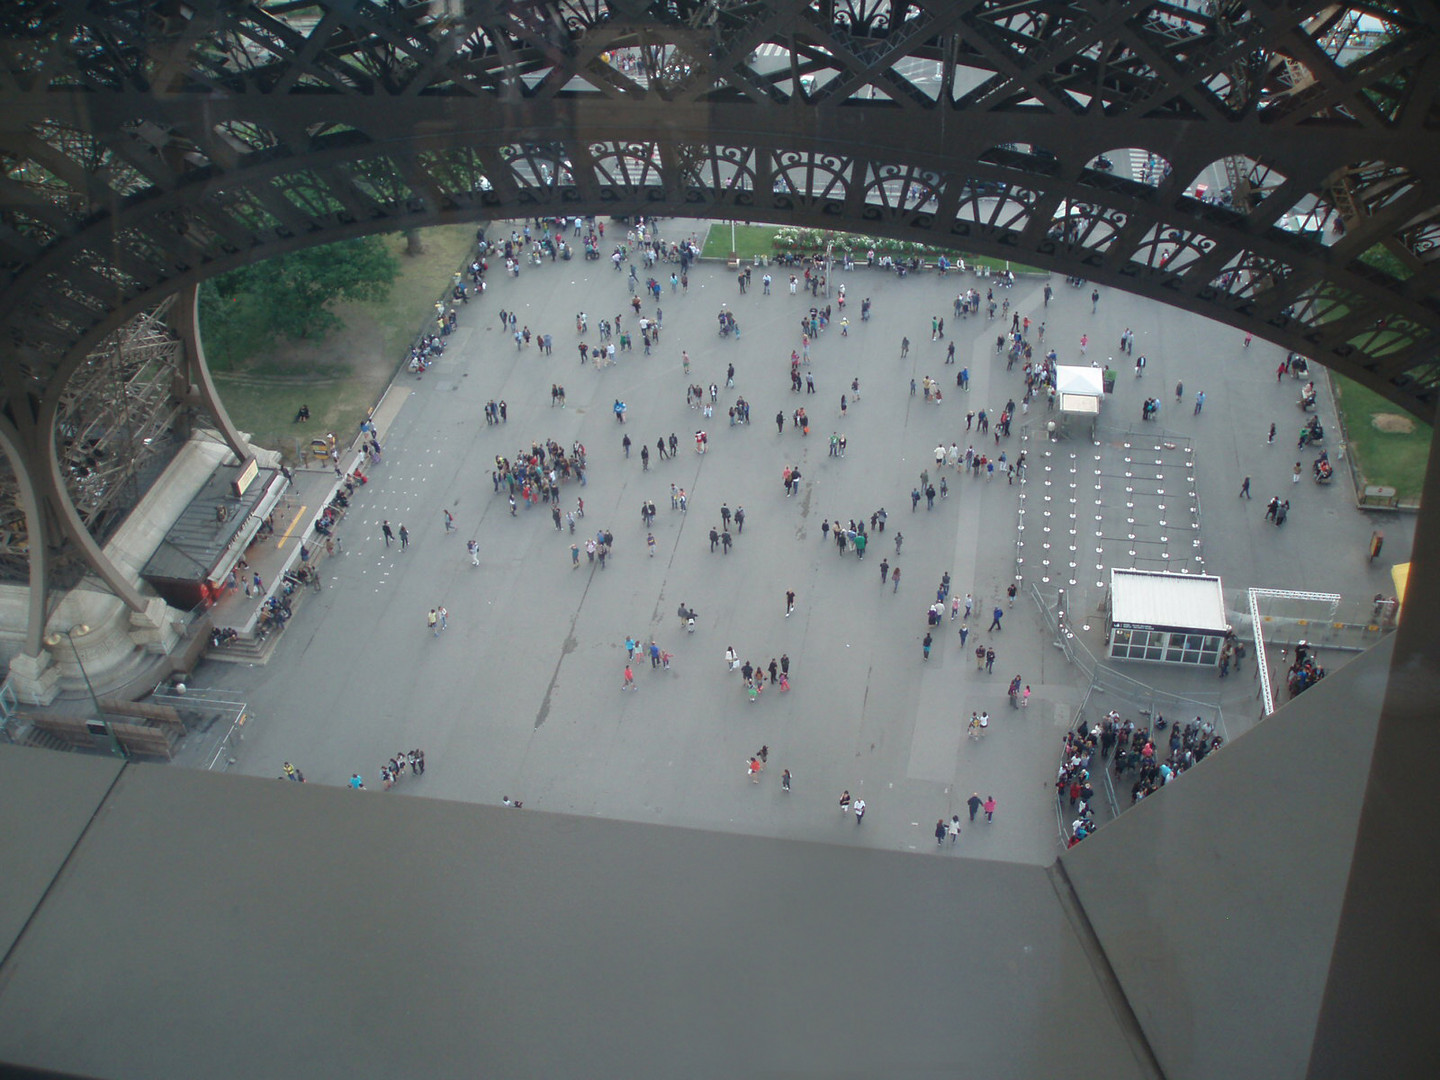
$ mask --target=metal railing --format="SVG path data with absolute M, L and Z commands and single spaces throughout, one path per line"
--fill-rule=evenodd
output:
M 1084 677 L 1086 688 L 1071 719 L 1069 730 L 1077 730 L 1094 695 L 1098 694 L 1119 697 L 1134 705 L 1134 711 L 1149 727 L 1154 718 L 1167 710 L 1189 712 L 1198 710 L 1197 719 L 1211 713 L 1216 732 L 1229 742 L 1218 692 L 1211 700 L 1164 691 L 1115 670 L 1099 660 L 1070 628 L 1067 590 L 1056 589 L 1053 599 L 1048 600 L 1036 584 L 1030 584 L 1031 596 L 1054 639 L 1054 644 Z M 1102 781 L 1101 787 L 1113 818 L 1122 812 L 1111 774 L 1111 759 L 1097 746 Z M 1061 847 L 1068 842 L 1067 826 L 1060 811 L 1061 795 L 1057 792 L 1056 813 Z

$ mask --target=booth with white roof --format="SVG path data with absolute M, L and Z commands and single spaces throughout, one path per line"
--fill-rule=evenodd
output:
M 1108 654 L 1112 658 L 1206 666 L 1216 665 L 1230 627 L 1225 612 L 1221 579 L 1217 576 L 1112 568 L 1107 615 Z
M 1063 413 L 1093 417 L 1098 416 L 1104 395 L 1103 374 L 1101 368 L 1066 365 L 1056 365 L 1056 385 L 1057 407 Z

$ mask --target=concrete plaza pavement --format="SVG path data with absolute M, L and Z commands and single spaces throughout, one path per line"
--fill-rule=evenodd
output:
M 949 474 L 951 497 L 912 514 L 908 496 L 939 442 L 965 444 L 964 411 L 1021 398 L 1022 381 L 993 352 L 999 321 L 951 319 L 956 290 L 993 283 L 966 275 L 897 277 L 863 269 L 838 276 L 848 284 L 849 337 L 835 324 L 811 347 L 817 394 L 791 394 L 787 361 L 810 297 L 789 295 L 778 267 L 771 296 L 762 295 L 759 269 L 746 296 L 722 264 L 692 267 L 687 296 L 665 290 L 663 338 L 651 357 L 637 348 L 604 372 L 578 365 L 575 312 L 588 312 L 592 345 L 598 320 L 621 312 L 633 327 L 626 276 L 601 263 L 575 261 L 493 275 L 486 297 L 465 307 L 443 359 L 421 379 L 402 374 L 390 394 L 405 395 L 385 436 L 385 456 L 348 514 L 324 590 L 299 611 L 267 667 L 206 666 L 194 682 L 244 690 L 254 717 L 235 769 L 273 777 L 289 759 L 315 781 L 340 785 L 355 771 L 377 789 L 379 763 L 397 750 L 424 747 L 429 769 L 391 792 L 496 804 L 506 794 L 531 808 L 745 833 L 927 851 L 936 819 L 961 814 L 972 790 L 999 800 L 995 824 L 967 826 L 955 852 L 986 859 L 1046 864 L 1058 849 L 1052 783 L 1059 738 L 1083 692 L 1027 599 L 1007 611 L 1003 631 L 987 635 L 988 613 L 1014 576 L 1016 487 Z M 1297 384 L 1275 385 L 1280 352 L 1200 319 L 1106 290 L 1093 317 L 1088 298 L 1061 283 L 1045 311 L 1040 278 L 1022 278 L 1007 295 L 1022 313 L 1047 321 L 1046 345 L 1075 363 L 1082 331 L 1101 361 L 1126 325 L 1150 360 L 1144 380 L 1123 375 L 1101 425 L 1139 428 L 1139 400 L 1152 393 L 1168 402 L 1161 424 L 1197 439 L 1207 565 L 1232 587 L 1255 584 L 1370 594 L 1384 569 L 1363 559 L 1371 522 L 1354 510 L 1343 484 L 1289 486 Z M 505 497 L 488 488 L 493 460 L 548 438 L 587 445 L 590 483 L 561 489 L 565 510 L 583 495 L 587 512 L 575 537 L 555 530 L 544 504 L 510 519 Z M 947 617 L 930 661 L 921 658 L 926 608 L 947 570 L 954 595 L 975 594 L 977 635 L 997 648 L 995 674 L 979 673 Z M 751 704 L 721 658 L 729 644 L 759 667 L 788 652 L 793 689 Z M 891 522 L 861 562 L 822 540 L 820 521 L 866 517 L 883 505 Z M 675 653 L 672 671 L 657 671 L 637 652 L 635 692 L 621 692 L 627 634 Z M 570 544 L 604 527 L 617 537 L 609 568 L 571 565 Z M 729 556 L 708 551 L 722 502 L 746 507 L 746 527 Z M 501 307 L 555 342 L 552 357 L 514 344 L 498 327 Z M 1286 531 L 1263 523 L 1263 494 L 1284 482 L 1294 507 Z M 705 421 L 684 402 L 688 383 L 721 386 L 715 418 Z M 1408 521 L 1387 517 L 1386 565 L 1408 552 Z M 1009 710 L 1005 684 L 1017 672 L 1034 690 L 1029 710 Z M 909 394 L 909 381 L 931 374 L 947 389 L 939 406 Z M 753 425 L 729 428 L 724 412 L 738 393 L 751 401 Z M 995 723 L 980 743 L 964 738 L 972 709 L 988 709 Z M 657 555 L 646 556 L 640 505 L 655 501 Z M 809 438 L 773 420 L 802 404 L 812 418 Z M 842 789 L 869 804 L 863 826 L 836 809 Z M 745 778 L 745 761 L 765 743 L 770 762 L 759 786 Z M 715 315 L 723 303 L 737 315 L 740 340 L 717 337 Z M 410 549 L 384 546 L 380 520 L 409 527 Z M 487 427 L 481 409 L 489 398 L 507 401 L 509 423 Z M 882 555 L 903 570 L 898 594 L 877 581 Z M 801 493 L 787 500 L 779 478 L 786 463 L 802 469 Z M 681 446 L 675 461 L 657 460 L 653 443 L 675 431 Z M 424 617 L 438 603 L 449 608 L 449 629 L 435 638 Z M 700 612 L 696 634 L 685 635 L 674 612 L 682 601 Z M 838 401 L 858 376 L 862 393 L 842 421 Z M 1177 412 L 1163 391 L 1184 378 L 1188 405 Z M 670 483 L 688 490 L 688 513 L 670 510 Z M 1234 499 L 1242 472 L 1253 475 L 1254 503 Z M 846 458 L 827 456 L 831 430 L 847 435 Z M 968 363 L 972 391 L 955 393 L 954 372 Z M 930 316 L 946 318 L 946 340 L 930 342 Z M 565 385 L 568 407 L 551 408 L 550 384 Z M 691 435 L 704 426 L 710 452 L 696 455 Z M 616 397 L 629 405 L 623 429 L 609 409 Z M 1209 400 L 1200 418 L 1187 407 L 1200 388 Z M 1263 445 L 1271 418 L 1281 426 L 1276 447 Z M 481 544 L 479 569 L 464 551 L 471 536 Z M 959 366 L 944 366 L 944 347 L 954 338 Z M 454 513 L 459 530 L 444 534 L 441 509 Z M 786 589 L 799 595 L 794 615 L 784 617 Z M 637 455 L 643 442 L 653 447 L 648 473 Z M 779 790 L 782 769 L 793 771 L 793 792 Z M 875 304 L 868 324 L 858 316 L 865 295 Z M 735 363 L 736 388 L 724 389 L 726 364 Z M 619 442 L 627 432 L 636 444 L 628 461 Z M 1167 679 L 1170 668 L 1129 672 Z M 1014 458 L 1019 430 L 1003 447 Z

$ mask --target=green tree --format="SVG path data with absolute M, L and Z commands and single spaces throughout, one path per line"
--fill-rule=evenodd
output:
M 201 321 L 207 352 L 217 369 L 233 368 L 280 337 L 318 340 L 344 324 L 329 306 L 336 300 L 369 301 L 383 300 L 400 271 L 399 263 L 379 238 L 369 237 L 301 250 L 220 275 L 203 285 L 201 292 Z
M 1398 280 L 1404 281 L 1413 276 L 1413 271 L 1394 254 L 1382 244 L 1377 244 L 1359 255 L 1359 261 L 1383 271 Z

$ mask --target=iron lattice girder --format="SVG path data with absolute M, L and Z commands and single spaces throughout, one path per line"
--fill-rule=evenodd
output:
M 30 546 L 29 525 L 18 476 L 14 465 L 4 451 L 0 449 L 0 583 L 28 583 Z
M 428 5 L 317 4 L 305 19 L 270 5 L 195 4 L 193 17 L 141 24 L 130 5 L 112 19 L 76 1 L 39 6 L 90 28 L 101 50 L 66 41 L 10 41 L 0 151 L 21 162 L 45 131 L 45 184 L 0 189 L 0 220 L 14 229 L 0 301 L 2 332 L 62 381 L 103 334 L 183 284 L 298 246 L 437 221 L 514 215 L 632 210 L 854 228 L 1047 266 L 1209 315 L 1321 359 L 1428 420 L 1439 388 L 1440 139 L 1435 139 L 1436 25 L 1430 3 L 1390 11 L 1390 38 L 1353 63 L 1326 52 L 1331 5 L 1230 4 L 1216 19 L 1153 3 L 991 6 L 978 2 L 656 3 L 475 3 L 436 18 Z M 1209 164 L 1244 155 L 1278 179 L 1263 197 L 1233 210 L 1204 204 L 1186 192 Z M 1333 248 L 1275 227 L 1307 195 L 1328 207 L 1337 184 L 1360 214 Z M 1143 147 L 1170 166 L 1159 184 L 1137 183 L 1090 168 L 1098 154 Z M 615 47 L 645 45 L 664 74 L 632 78 L 604 59 Z M 1400 282 L 1358 260 L 1377 243 L 1400 252 L 1412 276 Z M 102 158 L 124 170 L 109 188 L 92 179 L 78 191 L 59 180 Z M 912 58 L 941 65 L 940 92 L 923 91 L 895 67 Z M 786 51 L 769 69 L 750 54 L 767 43 Z M 17 64 L 44 45 L 46 69 Z M 54 159 L 69 149 L 86 160 L 67 170 Z
M 102 543 L 144 492 L 141 477 L 175 452 L 174 430 L 184 405 L 177 393 L 183 346 L 165 322 L 171 306 L 169 299 L 156 310 L 145 313 L 108 338 L 65 383 L 57 404 L 54 429 L 56 456 L 68 498 L 91 533 Z

